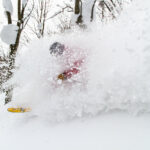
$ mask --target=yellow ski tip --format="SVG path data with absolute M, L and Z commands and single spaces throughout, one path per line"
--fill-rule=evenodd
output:
M 25 108 L 19 107 L 17 108 L 8 108 L 7 110 L 8 112 L 19 113 L 30 112 L 32 110 L 29 108 Z

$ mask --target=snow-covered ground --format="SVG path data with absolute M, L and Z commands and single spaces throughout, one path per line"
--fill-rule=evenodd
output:
M 149 140 L 150 136 L 150 118 L 149 114 L 136 117 L 130 116 L 124 113 L 118 112 L 120 113 L 104 114 L 93 118 L 85 119 L 79 119 L 74 121 L 61 123 L 62 124 L 52 124 L 49 122 L 37 121 L 36 115 L 31 118 L 26 114 L 9 114 L 5 112 L 0 115 L 1 119 L 0 130 L 0 148 L 4 150 L 13 149 L 11 150 L 20 149 L 24 150 L 28 149 L 30 150 L 34 149 L 39 150 L 43 149 L 47 150 L 51 149 L 56 150 L 77 150 L 75 149 L 84 150 L 82 149 L 91 150 L 100 150 L 98 149 L 107 150 L 113 149 L 122 150 L 134 150 L 132 149 L 141 150 L 149 150 L 150 146 Z
M 149 0 L 136 0 L 126 9 L 122 13 L 118 20 L 107 25 L 99 27 L 93 23 L 85 33 L 81 31 L 77 31 L 73 33 L 66 33 L 62 35 L 35 41 L 28 47 L 19 52 L 16 63 L 19 67 L 12 81 L 16 86 L 13 97 L 13 101 L 7 106 L 0 105 L 0 148 L 4 150 L 13 149 L 35 149 L 72 150 L 80 149 L 93 150 L 108 150 L 112 149 L 121 150 L 150 150 L 150 145 L 149 141 L 150 137 L 150 83 L 149 85 L 150 77 L 150 41 L 150 17 Z M 84 55 L 86 59 L 80 74 L 74 78 L 74 81 L 62 84 L 56 82 L 53 78 L 60 73 L 64 66 L 60 66 L 64 60 L 61 57 L 59 60 L 49 54 L 49 46 L 56 40 L 65 44 L 72 49 L 80 49 L 83 53 L 79 55 L 77 51 L 77 56 Z M 11 106 L 18 106 L 31 107 L 32 111 L 28 113 L 20 114 L 7 113 L 7 108 Z M 138 116 L 134 115 L 141 114 Z

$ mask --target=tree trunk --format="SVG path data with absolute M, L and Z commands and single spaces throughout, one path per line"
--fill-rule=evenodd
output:
M 94 10 L 95 4 L 97 0 L 95 0 L 92 6 L 91 15 L 91 23 L 93 21 L 94 15 Z
M 75 0 L 75 12 L 73 12 L 77 15 L 78 15 L 76 22 L 78 24 L 82 24 L 83 22 L 82 9 L 82 1 L 80 0 Z
M 8 63 L 8 67 L 7 71 L 6 80 L 7 82 L 11 77 L 12 79 L 13 73 L 14 68 L 15 70 L 15 60 L 17 52 L 19 45 L 21 34 L 23 30 L 23 26 L 25 21 L 24 19 L 24 15 L 25 9 L 27 5 L 27 4 L 23 7 L 21 7 L 22 3 L 22 1 L 21 0 L 17 0 L 18 4 L 17 2 L 17 14 L 18 18 L 17 23 L 18 28 L 17 35 L 15 42 L 15 44 L 11 44 L 10 46 L 10 50 L 8 58 L 9 59 Z M 9 85 L 7 89 L 5 89 L 6 96 L 5 99 L 5 104 L 6 104 L 12 100 L 13 86 L 11 85 Z M 11 13 L 7 11 L 6 12 L 8 23 L 8 24 L 12 24 Z M 28 18 L 25 19 L 28 21 L 30 17 L 28 15 Z M 29 14 L 30 15 L 33 10 L 33 8 Z
M 79 14 L 80 12 L 80 8 L 79 4 L 80 0 L 75 0 L 75 14 Z

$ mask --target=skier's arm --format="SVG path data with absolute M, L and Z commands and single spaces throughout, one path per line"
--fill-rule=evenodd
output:
M 79 67 L 80 67 L 83 62 L 82 58 L 81 60 L 75 61 L 73 65 L 73 67 L 69 68 L 71 69 L 66 70 L 62 73 L 58 75 L 58 79 L 65 80 L 70 78 L 74 75 L 79 73 L 80 71 Z

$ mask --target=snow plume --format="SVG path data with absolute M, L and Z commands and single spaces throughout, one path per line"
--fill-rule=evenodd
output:
M 150 32 L 149 28 L 150 24 L 149 16 L 150 12 L 148 5 L 149 1 L 145 0 L 145 4 L 139 0 L 132 3 L 132 6 L 123 13 L 118 21 L 109 25 L 101 26 L 100 30 L 94 25 L 86 32 L 77 32 L 65 34 L 61 36 L 54 36 L 49 39 L 44 39 L 33 42 L 29 48 L 23 50 L 19 55 L 16 62 L 19 67 L 14 76 L 13 82 L 15 83 L 16 87 L 14 90 L 13 101 L 9 104 L 12 106 L 28 106 L 32 108 L 32 112 L 30 114 L 42 117 L 47 120 L 54 121 L 62 121 L 78 117 L 84 117 L 85 115 L 94 116 L 101 112 L 105 112 L 113 110 L 129 111 L 133 113 L 148 112 L 150 111 L 150 83 L 149 85 L 150 77 L 149 75 L 150 71 Z M 63 43 L 72 49 L 77 49 L 76 57 L 79 58 L 83 53 L 86 58 L 84 64 L 81 69 L 81 71 L 72 81 L 68 81 L 61 84 L 57 83 L 56 78 L 58 74 L 62 72 L 65 68 L 63 65 L 63 57 L 54 57 L 50 55 L 49 48 L 52 43 L 57 41 Z
M 10 12 L 12 15 L 13 11 L 13 6 L 11 0 L 3 0 L 3 6 L 5 9 L 5 11 Z

